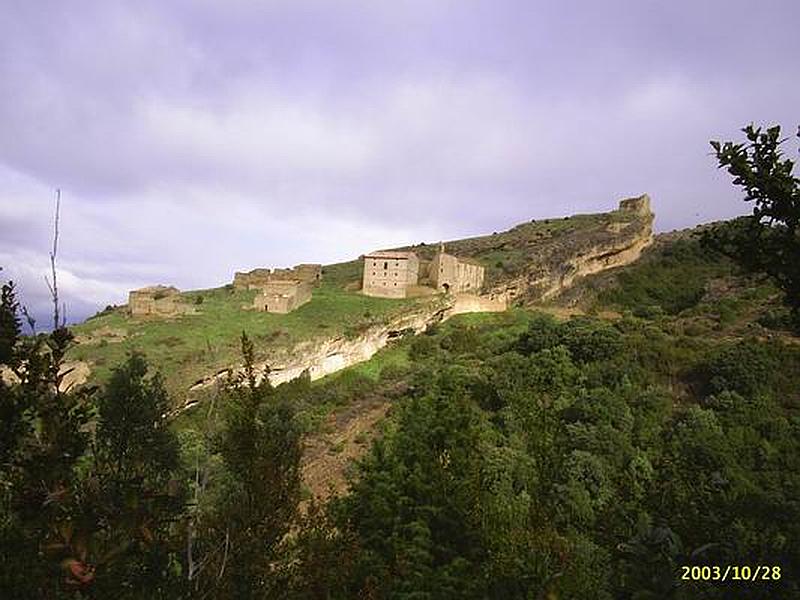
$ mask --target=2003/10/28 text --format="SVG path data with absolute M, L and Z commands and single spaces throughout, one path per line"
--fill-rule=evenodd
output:
M 724 567 L 717 565 L 692 565 L 694 566 L 684 565 L 680 567 L 682 572 L 681 579 L 689 581 L 746 581 L 750 582 L 761 581 L 776 581 L 782 578 L 781 566 L 758 565 L 753 567 L 746 565 L 728 565 Z

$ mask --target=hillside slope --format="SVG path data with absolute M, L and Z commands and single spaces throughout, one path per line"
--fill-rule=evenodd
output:
M 239 337 L 244 330 L 255 343 L 258 363 L 269 364 L 278 383 L 309 369 L 324 374 L 367 358 L 397 332 L 409 328 L 420 332 L 427 324 L 444 318 L 450 300 L 439 295 L 401 300 L 365 297 L 358 292 L 362 262 L 358 260 L 324 266 L 322 283 L 309 303 L 284 316 L 242 309 L 252 304 L 254 291 L 235 290 L 230 284 L 219 288 L 184 292 L 183 299 L 193 304 L 194 313 L 170 318 L 130 318 L 125 306 L 108 309 L 74 328 L 78 343 L 68 357 L 101 382 L 131 349 L 141 351 L 162 370 L 170 391 L 180 405 L 186 402 L 188 390 L 209 381 L 238 362 Z M 653 216 L 646 196 L 621 202 L 619 210 L 600 214 L 575 216 L 520 224 L 505 232 L 446 242 L 449 253 L 474 258 L 487 268 L 485 295 L 518 304 L 553 296 L 572 284 L 576 277 L 633 261 L 651 241 Z M 424 243 L 411 247 L 423 260 L 433 258 L 436 244 Z

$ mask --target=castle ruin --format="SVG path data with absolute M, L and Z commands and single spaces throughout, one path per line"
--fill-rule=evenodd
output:
M 439 250 L 430 264 L 428 270 L 430 283 L 438 290 L 447 293 L 461 294 L 466 293 L 478 293 L 483 284 L 485 269 L 479 262 L 469 258 L 458 257 L 445 253 L 444 244 L 441 242 Z
M 183 302 L 180 296 L 180 292 L 176 287 L 157 285 L 134 290 L 129 292 L 128 311 L 133 316 L 174 316 L 193 312 L 193 308 Z
M 254 299 L 253 306 L 256 310 L 260 310 L 272 313 L 285 314 L 310 301 L 312 296 L 312 282 L 293 279 L 279 279 L 267 282 L 258 288 L 259 292 Z
M 440 244 L 439 250 L 432 261 L 420 261 L 416 253 L 409 251 L 377 251 L 363 256 L 363 269 L 362 292 L 369 296 L 392 298 L 405 298 L 412 294 L 417 295 L 431 293 L 435 290 L 446 293 L 461 294 L 467 293 L 478 294 L 483 285 L 485 269 L 479 262 L 469 258 L 456 257 L 444 251 L 444 245 Z
M 313 286 L 319 285 L 321 280 L 322 268 L 321 264 L 300 264 L 290 269 L 283 269 L 277 268 L 273 270 L 266 268 L 257 268 L 247 272 L 236 272 L 233 281 L 234 288 L 238 290 L 261 289 L 267 284 L 274 281 L 284 281 L 295 280 L 309 283 Z
M 391 298 L 407 298 L 409 287 L 417 285 L 419 274 L 419 260 L 415 252 L 401 251 L 377 251 L 364 256 L 364 267 L 362 283 L 362 292 L 368 296 Z
M 311 300 L 313 287 L 319 285 L 321 279 L 322 269 L 321 264 L 300 264 L 290 269 L 278 269 L 258 268 L 248 272 L 236 272 L 233 281 L 234 288 L 238 290 L 259 290 L 252 304 L 254 309 L 273 313 L 284 314 L 288 313 Z

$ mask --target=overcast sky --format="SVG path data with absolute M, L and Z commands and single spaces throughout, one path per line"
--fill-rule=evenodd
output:
M 46 322 L 48 252 L 55 188 L 63 190 L 59 279 L 71 322 L 109 304 L 126 302 L 127 289 L 163 282 L 187 289 L 222 285 L 241 269 L 345 260 L 375 248 L 491 232 L 531 218 L 613 209 L 620 198 L 649 192 L 661 231 L 738 214 L 747 208 L 709 153 L 709 139 L 740 139 L 739 129 L 748 122 L 781 123 L 790 135 L 800 122 L 800 3 L 796 0 L 551 1 L 259 1 L 229 0 L 108 2 L 3 0 L 0 4 L 0 266 L 19 283 L 23 301 Z

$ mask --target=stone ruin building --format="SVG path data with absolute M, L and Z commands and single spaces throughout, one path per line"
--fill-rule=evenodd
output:
M 313 287 L 320 284 L 322 269 L 321 264 L 301 264 L 289 269 L 274 269 L 260 268 L 247 272 L 239 272 L 235 273 L 233 284 L 235 289 L 242 290 L 258 290 L 252 306 L 257 310 L 281 314 L 288 313 L 311 300 Z
M 179 290 L 175 287 L 158 285 L 143 288 L 129 292 L 128 311 L 133 316 L 144 316 L 148 315 L 159 316 L 174 316 L 193 312 L 193 308 L 182 301 Z
M 321 279 L 322 267 L 320 264 L 300 264 L 290 269 L 277 269 L 259 268 L 246 272 L 235 272 L 233 283 L 235 289 L 239 290 L 256 289 L 260 289 L 267 283 L 280 280 L 285 281 L 290 280 L 294 280 L 311 283 L 314 287 L 319 284 Z
M 456 294 L 471 293 L 478 294 L 483 284 L 485 270 L 482 265 L 473 259 L 458 257 L 445 253 L 443 243 L 432 261 L 420 261 L 416 253 L 409 251 L 378 251 L 365 255 L 362 285 L 362 292 L 369 296 L 393 298 L 404 298 L 409 296 L 412 289 L 414 294 L 422 294 L 426 288 L 431 293 L 430 288 L 420 287 L 429 285 L 437 291 Z
M 258 288 L 259 292 L 254 299 L 253 305 L 255 309 L 272 313 L 285 314 L 310 301 L 312 296 L 312 284 L 307 281 L 302 281 L 295 279 L 269 281 Z
M 440 244 L 439 251 L 429 265 L 428 276 L 431 283 L 437 290 L 449 293 L 478 293 L 483 284 L 485 269 L 479 262 L 469 258 L 458 257 L 445 253 L 444 244 Z
M 393 298 L 407 298 L 409 286 L 416 286 L 418 282 L 420 261 L 414 252 L 402 251 L 377 251 L 364 256 L 364 266 L 362 284 L 362 291 L 365 295 L 378 297 Z

